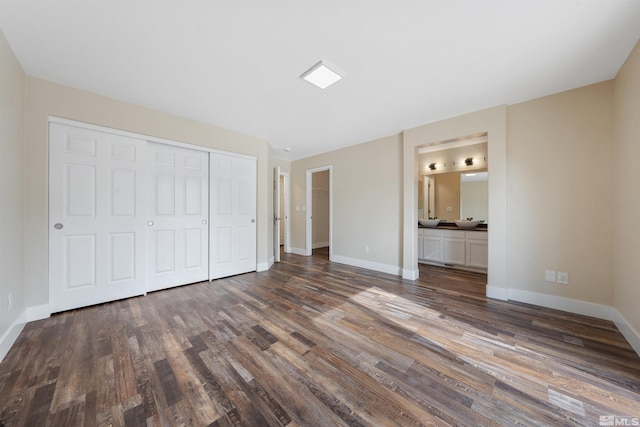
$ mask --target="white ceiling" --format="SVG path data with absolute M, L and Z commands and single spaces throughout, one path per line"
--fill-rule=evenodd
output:
M 296 159 L 396 133 L 429 122 L 496 105 L 514 103 L 613 78 L 640 36 L 640 0 L 170 0 L 0 0 L 0 25 L 26 74 L 267 139 L 282 159 Z M 300 79 L 300 74 L 322 59 L 344 72 L 344 79 L 323 91 Z

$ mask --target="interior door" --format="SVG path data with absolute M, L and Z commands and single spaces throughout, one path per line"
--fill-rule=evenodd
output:
M 273 193 L 273 206 L 274 216 L 273 220 L 274 224 L 273 239 L 273 246 L 274 262 L 280 262 L 281 216 L 281 202 L 280 197 L 281 193 L 280 176 L 280 166 L 274 168 L 274 173 L 273 180 L 274 184 Z
M 66 310 L 124 298 L 145 293 L 144 238 L 145 227 L 144 180 L 144 161 L 145 141 L 54 123 L 50 123 L 49 197 L 49 258 L 50 300 L 53 313 Z
M 207 280 L 209 255 L 208 250 L 208 221 L 209 161 L 207 152 L 158 143 L 148 142 L 149 178 L 148 182 L 147 235 L 147 258 L 148 262 L 147 279 L 147 289 L 150 291 Z
M 256 270 L 256 173 L 257 159 L 211 152 L 210 159 L 211 178 L 210 215 L 211 228 L 210 233 L 210 279 L 214 279 L 243 273 Z

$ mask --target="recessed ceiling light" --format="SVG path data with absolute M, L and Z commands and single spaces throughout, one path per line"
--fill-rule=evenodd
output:
M 300 77 L 305 80 L 309 82 L 322 89 L 324 89 L 328 87 L 342 78 L 342 76 L 335 71 L 329 68 L 323 61 L 320 61 L 312 67 L 301 75 Z

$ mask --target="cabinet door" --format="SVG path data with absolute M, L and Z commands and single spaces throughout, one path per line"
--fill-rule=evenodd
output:
M 488 268 L 488 245 L 486 240 L 467 240 L 466 243 L 466 265 L 470 267 Z
M 424 259 L 429 261 L 436 262 L 443 262 L 442 237 L 424 236 L 423 249 Z
M 465 265 L 465 254 L 466 250 L 465 245 L 465 239 L 449 238 L 444 238 L 443 242 L 444 262 L 448 264 Z

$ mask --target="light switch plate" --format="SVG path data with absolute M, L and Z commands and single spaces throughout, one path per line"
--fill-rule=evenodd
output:
M 558 272 L 557 275 L 557 283 L 564 284 L 568 284 L 568 273 L 566 272 Z

